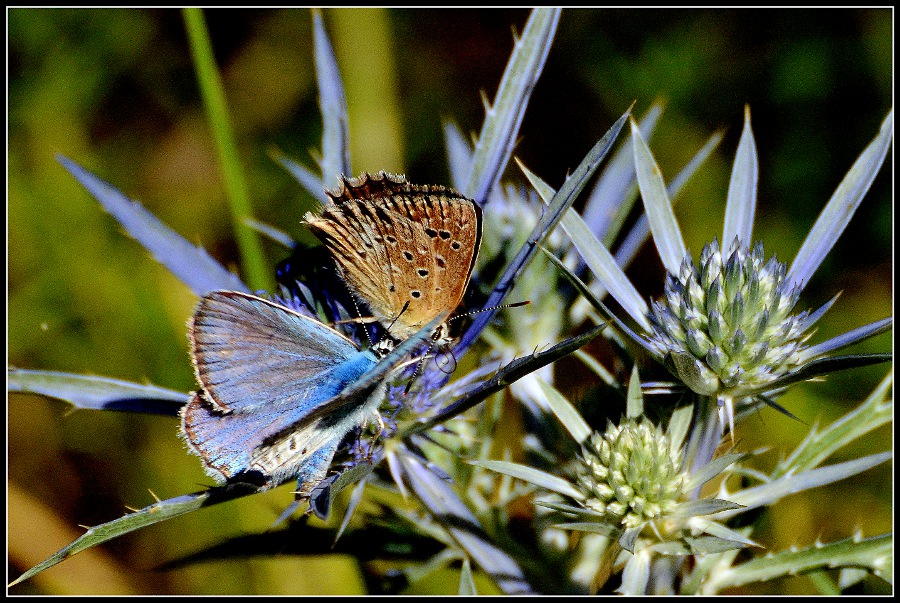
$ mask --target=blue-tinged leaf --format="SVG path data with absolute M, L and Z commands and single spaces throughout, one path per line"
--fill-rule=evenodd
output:
M 361 501 L 367 482 L 365 478 L 358 481 L 352 493 L 342 522 L 335 534 L 334 543 L 336 543 L 348 526 L 351 519 Z M 371 465 L 366 465 L 371 473 Z
M 470 596 L 478 594 L 474 581 L 470 562 L 468 558 L 464 558 L 462 564 L 462 568 L 460 576 L 460 582 L 458 592 L 459 596 Z
M 675 517 L 686 518 L 696 518 L 697 516 L 708 515 L 721 511 L 738 509 L 742 506 L 734 502 L 717 499 L 705 498 L 703 499 L 688 501 L 680 504 L 672 511 L 671 515 Z
M 330 513 L 331 502 L 340 491 L 354 483 L 364 484 L 366 479 L 373 471 L 373 465 L 367 462 L 360 462 L 336 474 L 329 476 L 317 484 L 311 491 L 309 503 L 310 510 L 323 521 L 327 519 Z M 355 505 L 348 509 L 341 527 L 335 538 L 335 542 L 348 523 Z M 298 490 L 303 485 L 298 482 Z
M 708 536 L 688 537 L 684 539 L 691 547 L 691 552 L 697 555 L 708 555 L 714 553 L 723 553 L 726 551 L 732 551 L 736 549 L 742 549 L 752 546 L 762 547 L 762 546 L 746 538 L 739 540 L 735 538 L 725 538 L 718 536 Z M 710 522 L 709 525 L 721 527 L 724 533 L 731 533 L 735 535 L 740 536 L 737 532 L 730 530 L 719 524 Z
M 600 534 L 611 537 L 620 533 L 620 529 L 614 525 L 608 523 L 594 522 L 563 522 L 553 524 L 553 527 L 562 529 Z
M 270 152 L 273 158 L 285 168 L 312 196 L 323 204 L 327 203 L 328 199 L 325 193 L 325 187 L 321 177 L 318 176 L 309 169 L 287 157 L 287 156 L 276 150 Z
M 244 222 L 250 227 L 274 241 L 289 249 L 293 249 L 295 242 L 287 233 L 282 230 L 270 225 L 248 217 Z
M 295 511 L 299 508 L 301 501 L 295 498 L 285 509 L 273 523 L 272 526 L 273 528 L 286 521 L 292 516 Z
M 534 505 L 547 508 L 564 513 L 577 516 L 582 516 L 590 518 L 602 518 L 604 515 L 588 507 L 578 507 L 571 505 L 549 501 L 535 500 Z
M 509 264 L 484 305 L 485 310 L 477 314 L 472 324 L 462 337 L 459 344 L 454 349 L 455 356 L 459 358 L 495 316 L 506 295 L 511 291 L 517 278 L 533 257 L 539 242 L 550 233 L 573 203 L 611 147 L 622 128 L 630 112 L 630 107 L 591 150 L 555 195 L 547 210 L 538 222 L 522 248 Z
M 323 120 L 322 155 L 320 164 L 322 175 L 322 182 L 329 186 L 336 186 L 340 175 L 352 176 L 349 151 L 349 122 L 347 104 L 342 82 L 333 50 L 325 31 L 320 10 L 313 9 L 314 25 L 314 49 L 320 108 Z
M 389 449 L 384 453 L 390 474 L 401 495 L 404 500 L 408 499 L 408 494 L 403 477 L 402 468 L 398 454 L 393 449 Z
M 100 410 L 116 410 L 177 416 L 180 410 L 188 400 L 189 394 L 150 385 L 144 385 L 109 378 L 60 372 L 8 368 L 8 391 L 18 393 L 32 393 L 60 399 L 72 404 L 77 408 Z
M 444 124 L 445 144 L 448 157 L 448 165 L 451 177 L 452 187 L 461 192 L 467 184 L 466 180 L 471 170 L 473 153 L 469 143 L 456 125 L 447 120 Z
M 635 553 L 635 544 L 639 535 L 643 529 L 643 526 L 638 526 L 624 530 L 617 542 L 624 549 L 633 554 Z
M 674 411 L 667 426 L 666 430 L 670 443 L 670 451 L 673 455 L 681 449 L 692 420 L 694 409 L 694 405 L 684 405 Z M 652 391 L 647 388 L 646 382 L 642 387 L 646 394 Z
M 661 172 L 650 150 L 643 139 L 637 126 L 632 119 L 631 127 L 638 184 L 655 243 L 664 266 L 670 274 L 679 274 L 680 266 L 687 254 L 686 247 L 667 192 Z
M 594 276 L 635 321 L 646 330 L 650 331 L 650 325 L 647 318 L 648 306 L 608 250 L 591 231 L 585 221 L 571 208 L 565 212 L 561 222 L 562 227 L 577 249 Z M 519 166 L 539 195 L 546 203 L 555 193 L 553 189 L 519 162 Z
M 594 296 L 587 286 L 558 258 L 541 245 L 540 249 L 550 260 L 572 283 L 576 288 L 602 316 L 606 320 L 614 326 L 616 330 L 641 347 L 649 354 L 662 363 L 663 358 L 647 340 L 634 331 L 613 313 L 599 300 Z
M 695 555 L 702 556 L 730 551 L 746 548 L 748 546 L 741 542 L 729 539 L 720 538 L 716 536 L 707 535 L 698 537 L 686 537 L 685 540 L 690 546 L 691 552 Z
M 722 140 L 722 132 L 715 132 L 704 145 L 670 182 L 666 189 L 673 206 L 679 198 L 680 193 L 685 185 Z M 619 245 L 614 255 L 616 265 L 624 270 L 631 262 L 650 234 L 649 222 L 645 213 L 642 212 L 631 229 Z M 590 290 L 597 299 L 602 299 L 607 293 L 607 289 L 601 281 L 591 283 Z M 573 318 L 583 316 L 585 300 L 578 300 L 573 308 L 572 313 Z M 634 161 L 632 151 L 627 158 L 633 172 Z M 636 199 L 637 193 L 637 185 L 633 183 L 632 188 Z M 622 274 L 618 279 L 623 280 L 629 280 Z M 640 128 L 643 133 L 645 127 L 642 121 Z M 627 149 L 632 150 L 631 142 Z
M 609 232 L 611 240 L 617 235 L 625 216 L 630 210 L 636 197 L 635 180 L 635 172 L 631 139 L 626 139 L 613 155 L 601 174 L 589 195 L 582 213 L 585 222 L 598 239 L 610 244 L 606 237 Z M 663 110 L 662 104 L 658 101 L 650 107 L 639 123 L 639 127 L 646 140 L 650 139 Z M 611 233 L 609 228 L 615 224 L 616 228 Z M 634 198 L 630 197 L 633 190 Z
M 504 389 L 517 380 L 580 348 L 598 336 L 608 327 L 604 324 L 595 327 L 579 335 L 567 339 L 542 352 L 537 352 L 528 356 L 516 358 L 501 368 L 490 378 L 467 391 L 454 402 L 443 408 L 436 414 L 426 419 L 422 419 L 403 429 L 397 437 L 403 438 L 441 424 L 473 407 L 491 395 Z
M 519 479 L 548 490 L 565 495 L 577 500 L 583 500 L 585 496 L 568 481 L 564 479 L 526 465 L 504 461 L 490 460 L 475 460 L 470 463 L 481 467 Z
M 757 151 L 750 123 L 750 109 L 748 104 L 745 108 L 745 123 L 733 165 L 729 187 L 724 222 L 722 244 L 723 249 L 729 249 L 736 237 L 744 246 L 751 246 L 756 205 L 759 168 Z
M 833 373 L 837 371 L 873 365 L 892 361 L 892 353 L 878 353 L 874 354 L 856 354 L 844 356 L 828 356 L 809 361 L 798 368 L 783 375 L 763 386 L 755 388 L 746 388 L 743 393 L 747 396 L 765 393 L 784 388 L 789 385 Z
M 522 571 L 510 556 L 491 542 L 475 516 L 463 502 L 449 484 L 437 476 L 410 454 L 399 454 L 399 458 L 410 486 L 426 509 L 430 512 L 436 521 L 440 522 L 456 541 L 481 568 L 492 577 L 503 592 L 509 594 L 529 594 L 533 592 Z
M 561 10 L 557 8 L 537 8 L 532 11 L 521 38 L 515 41 L 514 49 L 501 81 L 493 106 L 486 107 L 487 113 L 475 150 L 467 185 L 461 192 L 481 203 L 486 201 L 490 192 L 499 179 L 512 154 L 512 150 L 530 95 L 541 73 L 555 33 Z
M 728 495 L 728 500 L 745 506 L 741 509 L 725 511 L 709 516 L 712 520 L 721 521 L 743 512 L 763 506 L 770 505 L 788 495 L 836 482 L 864 471 L 892 458 L 892 452 L 884 452 L 845 462 L 785 476 L 765 484 L 742 490 Z
M 883 122 L 878 135 L 865 149 L 843 179 L 817 220 L 792 263 L 786 279 L 788 286 L 804 287 L 835 243 L 852 217 L 864 197 L 882 164 L 891 145 L 893 134 L 893 111 L 891 110 Z
M 542 179 L 530 170 L 517 158 L 514 159 L 517 165 L 526 177 L 541 199 L 545 204 L 549 204 L 550 200 L 556 195 L 556 190 L 554 189 Z M 571 208 L 566 212 L 567 214 L 571 211 Z
M 644 414 L 644 402 L 639 374 L 637 365 L 633 365 L 626 396 L 626 417 L 637 420 Z
M 667 193 L 673 204 L 677 201 L 684 186 L 720 143 L 722 138 L 722 132 L 715 132 L 707 141 L 682 170 L 672 180 L 666 188 Z M 649 221 L 643 212 L 617 249 L 615 255 L 618 265 L 624 267 L 628 266 L 649 235 L 650 231 Z
M 858 534 L 844 540 L 827 543 L 818 542 L 808 547 L 800 549 L 794 547 L 728 567 L 728 571 L 712 572 L 703 586 L 703 594 L 712 594 L 726 589 L 737 588 L 747 584 L 754 584 L 784 576 L 793 576 L 798 574 L 843 567 L 864 568 L 888 581 L 892 581 L 893 537 L 891 533 L 865 539 Z
M 592 430 L 573 405 L 557 390 L 553 386 L 538 378 L 537 383 L 544 394 L 550 409 L 572 436 L 576 443 L 581 444 L 590 436 Z
M 774 399 L 777 394 L 772 393 L 758 395 L 758 399 L 771 408 L 794 420 L 802 423 L 803 421 L 779 404 Z
M 684 448 L 684 457 L 687 462 L 685 469 L 692 473 L 698 471 L 709 463 L 722 443 L 723 424 L 718 412 L 719 408 L 718 401 L 714 398 L 703 396 L 695 396 L 694 401 L 694 412 L 693 423 L 687 437 Z M 690 498 L 697 499 L 700 495 L 700 486 L 690 491 Z
M 203 249 L 192 244 L 168 227 L 136 201 L 130 199 L 118 190 L 62 155 L 57 155 L 58 161 L 121 223 L 128 233 L 146 248 L 154 257 L 200 297 L 209 292 L 222 289 L 249 292 L 248 288 L 237 275 L 233 274 L 214 259 Z
M 616 592 L 626 595 L 643 595 L 647 593 L 647 588 L 650 577 L 650 566 L 651 556 L 649 551 L 641 550 L 632 555 L 627 561 L 622 574 L 622 583 Z
M 816 467 L 833 454 L 868 433 L 893 420 L 893 373 L 892 369 L 869 396 L 856 408 L 821 430 L 813 428 L 799 446 L 774 469 L 771 475 L 773 479 Z
M 836 350 L 846 347 L 892 329 L 892 318 L 886 318 L 849 331 L 817 345 L 805 349 L 801 352 L 803 359 L 809 359 L 818 358 Z
M 692 472 L 689 480 L 685 486 L 685 490 L 692 490 L 697 487 L 699 487 L 720 474 L 729 466 L 736 462 L 743 460 L 751 456 L 749 453 L 729 453 L 716 458 L 700 469 Z
M 256 488 L 248 488 L 245 484 L 212 488 L 206 491 L 181 496 L 157 502 L 140 510 L 110 522 L 89 528 L 87 532 L 70 544 L 39 564 L 31 568 L 9 584 L 11 586 L 18 584 L 84 550 L 147 526 L 163 521 L 209 506 L 255 493 Z
M 803 333 L 813 326 L 833 305 L 841 295 L 841 291 L 830 300 L 824 304 L 813 313 L 800 320 L 798 333 Z

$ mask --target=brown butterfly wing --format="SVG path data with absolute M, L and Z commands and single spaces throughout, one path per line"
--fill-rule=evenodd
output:
M 320 216 L 307 215 L 306 220 L 310 229 L 328 248 L 342 277 L 354 294 L 368 303 L 377 318 L 382 319 L 399 314 L 399 309 L 395 310 L 391 290 L 396 290 L 392 277 L 392 260 L 384 242 L 385 228 L 369 215 L 372 208 L 361 202 L 351 200 L 347 203 L 327 207 Z
M 408 192 L 413 185 L 407 182 L 404 175 L 391 174 L 382 170 L 375 174 L 363 173 L 359 178 L 349 178 L 345 176 L 340 176 L 340 186 L 336 189 L 330 190 L 326 189 L 326 194 L 334 204 L 339 205 L 347 201 L 356 200 L 373 200 L 391 196 L 395 194 L 402 194 Z
M 308 225 L 329 249 L 350 289 L 367 303 L 380 321 L 387 326 L 399 315 L 399 320 L 389 329 L 394 337 L 404 339 L 429 322 L 442 311 L 451 311 L 459 305 L 471 276 L 481 239 L 481 212 L 477 204 L 451 189 L 439 186 L 420 186 L 409 184 L 402 177 L 381 173 L 374 176 L 365 175 L 357 179 L 344 179 L 341 188 L 328 193 L 335 203 L 324 210 L 320 216 L 307 216 Z M 409 307 L 400 314 L 408 301 Z
M 476 204 L 453 190 L 435 186 L 412 186 L 407 195 L 395 195 L 384 200 L 384 205 L 392 210 L 393 214 L 410 221 L 416 233 L 415 250 L 402 249 L 399 256 L 408 261 L 410 252 L 415 258 L 404 268 L 405 286 L 402 291 L 408 292 L 409 308 L 399 319 L 415 331 L 442 311 L 452 311 L 459 305 L 470 279 L 480 244 L 481 232 L 481 212 Z M 422 295 L 416 298 L 416 292 Z

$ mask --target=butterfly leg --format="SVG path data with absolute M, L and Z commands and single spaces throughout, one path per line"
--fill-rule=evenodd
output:
M 373 409 L 374 418 L 378 426 L 378 431 L 372 438 L 369 445 L 363 447 L 364 452 L 363 457 L 365 461 L 371 464 L 373 455 L 376 448 L 375 443 L 381 436 L 385 429 L 385 425 L 380 413 L 379 413 L 378 409 Z
M 373 410 L 375 419 L 377 423 L 379 428 L 377 433 L 374 438 L 377 439 L 381 436 L 385 429 L 385 425 L 380 413 L 377 408 Z

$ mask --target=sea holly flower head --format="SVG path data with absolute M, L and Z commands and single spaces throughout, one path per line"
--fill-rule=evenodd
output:
M 698 268 L 689 257 L 684 260 L 678 275 L 667 274 L 664 297 L 652 303 L 649 315 L 652 333 L 648 341 L 657 354 L 666 358 L 666 364 L 693 390 L 706 395 L 726 395 L 738 398 L 746 391 L 758 391 L 802 363 L 804 344 L 810 336 L 808 313 L 790 314 L 801 291 L 786 281 L 787 267 L 773 256 L 766 262 L 762 242 L 758 242 L 751 250 L 735 238 L 725 258 L 716 239 L 703 248 Z
M 681 470 L 682 462 L 681 450 L 672 447 L 669 439 L 659 426 L 654 426 L 645 420 L 640 422 L 626 419 L 619 425 L 610 424 L 604 433 L 593 432 L 582 445 L 581 465 L 577 474 L 577 486 L 584 495 L 584 506 L 604 516 L 605 521 L 628 528 L 634 528 L 672 512 L 683 494 L 688 475 Z
M 696 489 L 722 474 L 747 455 L 727 454 L 691 470 L 687 461 L 686 433 L 693 413 L 691 405 L 675 410 L 666 429 L 644 417 L 640 382 L 635 371 L 628 388 L 629 408 L 618 424 L 609 423 L 604 432 L 594 431 L 564 396 L 547 383 L 542 386 L 548 407 L 581 448 L 574 458 L 557 460 L 561 475 L 552 475 L 533 467 L 498 461 L 485 461 L 476 463 L 489 469 L 525 480 L 544 491 L 534 498 L 536 506 L 552 510 L 548 527 L 590 534 L 604 534 L 619 546 L 607 548 L 603 554 L 615 558 L 621 548 L 635 555 L 643 549 L 665 554 L 702 553 L 713 548 L 724 550 L 744 547 L 753 543 L 708 516 L 718 512 L 740 508 L 736 503 L 711 497 L 697 499 Z M 546 493 L 554 493 L 569 499 L 571 504 L 549 497 Z M 704 531 L 711 538 L 698 543 L 695 537 Z M 541 523 L 548 523 L 545 513 Z
M 667 273 L 663 298 L 648 305 L 621 270 L 620 250 L 615 259 L 578 215 L 569 216 L 562 224 L 602 289 L 584 284 L 570 273 L 570 277 L 599 311 L 697 395 L 715 398 L 732 413 L 734 403 L 752 404 L 759 400 L 768 403 L 788 385 L 842 368 L 884 361 L 885 357 L 846 357 L 835 363 L 832 352 L 891 328 L 890 317 L 859 328 L 819 344 L 810 346 L 811 328 L 834 303 L 836 297 L 813 312 L 792 313 L 802 290 L 850 220 L 883 163 L 893 139 L 893 112 L 888 113 L 877 135 L 846 174 L 790 265 L 765 256 L 762 242 L 753 243 L 753 224 L 757 200 L 758 160 L 747 107 L 744 128 L 733 165 L 721 239 L 712 237 L 701 253 L 699 264 L 695 264 L 686 246 L 670 200 L 677 189 L 675 180 L 667 186 L 636 122 L 631 122 L 634 167 L 648 226 Z M 639 327 L 634 330 L 612 314 L 599 301 L 596 291 L 609 292 Z M 544 197 L 546 184 L 527 172 L 532 183 Z M 637 237 L 629 235 L 629 249 Z M 560 269 L 568 271 L 559 260 L 555 260 Z

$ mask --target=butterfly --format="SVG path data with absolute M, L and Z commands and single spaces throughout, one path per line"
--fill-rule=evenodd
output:
M 189 326 L 192 359 L 201 389 L 194 393 L 181 412 L 181 434 L 189 449 L 203 460 L 207 473 L 219 483 L 246 482 L 265 490 L 297 477 L 299 495 L 305 498 L 324 477 L 345 435 L 374 416 L 384 395 L 386 375 L 401 363 L 405 355 L 431 332 L 423 329 L 382 359 L 373 349 L 363 350 L 336 330 L 280 304 L 256 296 L 234 291 L 214 291 L 202 297 Z M 426 326 L 434 329 L 441 317 Z
M 364 173 L 358 178 L 342 177 L 339 189 L 326 192 L 332 202 L 318 215 L 308 213 L 305 217 L 306 224 L 331 253 L 340 275 L 357 298 L 367 304 L 374 316 L 395 340 L 405 340 L 443 312 L 451 312 L 459 305 L 470 280 L 482 238 L 482 212 L 478 204 L 453 189 L 437 185 L 413 185 L 403 177 L 381 171 L 374 175 Z M 441 323 L 432 334 L 432 341 L 442 347 L 451 341 L 446 323 Z

